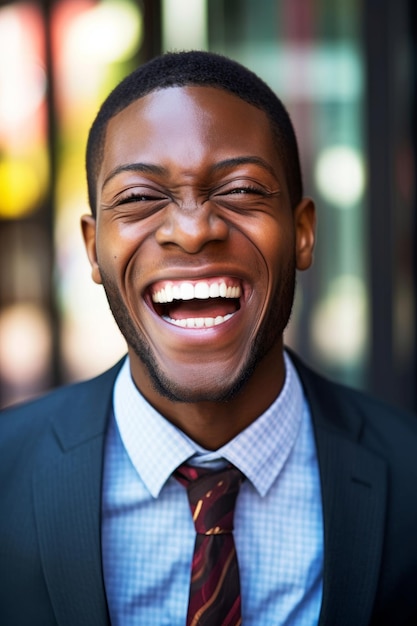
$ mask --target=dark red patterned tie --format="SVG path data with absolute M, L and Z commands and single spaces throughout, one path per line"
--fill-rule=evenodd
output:
M 187 621 L 187 626 L 239 626 L 241 622 L 241 606 L 239 573 L 233 534 L 233 519 L 236 500 L 243 477 L 240 471 L 231 466 L 219 472 L 212 472 L 182 464 L 174 474 L 177 479 L 187 490 L 192 515 L 197 533 L 192 564 L 191 581 Z

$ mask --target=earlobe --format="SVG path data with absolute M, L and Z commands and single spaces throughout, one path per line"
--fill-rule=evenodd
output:
M 303 198 L 294 211 L 294 215 L 296 234 L 296 265 L 298 270 L 306 270 L 311 266 L 313 259 L 313 255 L 315 240 L 316 215 L 314 202 L 309 198 Z
M 96 243 L 96 219 L 91 215 L 83 215 L 81 218 L 81 225 L 85 247 L 92 270 L 92 280 L 98 284 L 102 284 L 101 276 L 97 260 Z

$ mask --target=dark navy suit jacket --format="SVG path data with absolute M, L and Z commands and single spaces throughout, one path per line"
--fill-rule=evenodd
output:
M 7 626 L 102 626 L 110 624 L 103 580 L 100 534 L 101 491 L 104 439 L 111 403 L 113 384 L 119 368 L 119 364 L 98 378 L 58 390 L 41 399 L 3 412 L 0 417 L 0 625 Z M 311 408 L 321 477 L 324 523 L 324 585 L 319 626 L 385 626 L 417 625 L 417 417 L 390 408 L 377 400 L 325 380 L 294 359 Z

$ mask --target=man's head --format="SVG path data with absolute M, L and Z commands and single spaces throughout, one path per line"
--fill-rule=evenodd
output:
M 89 142 L 89 175 L 92 182 L 96 216 L 83 216 L 83 232 L 95 282 L 103 284 L 115 319 L 128 343 L 133 376 L 139 388 L 162 413 L 172 415 L 177 402 L 193 404 L 220 402 L 245 395 L 243 414 L 258 414 L 277 393 L 283 378 L 282 334 L 289 318 L 293 300 L 296 268 L 303 270 L 310 266 L 314 241 L 314 207 L 310 199 L 302 199 L 296 143 L 287 114 L 270 90 L 244 68 L 232 74 L 233 63 L 205 53 L 180 54 L 182 72 L 176 69 L 173 55 L 154 62 L 159 69 L 154 73 L 147 65 L 149 76 L 142 86 L 138 78 L 140 70 L 121 84 L 105 103 L 94 125 Z M 218 61 L 222 86 L 229 78 L 230 88 L 220 87 L 214 69 Z M 208 59 L 208 84 L 204 83 L 204 59 Z M 189 59 L 194 71 L 185 72 L 184 59 Z M 279 111 L 271 123 L 273 104 Z M 290 177 L 294 165 L 297 175 Z M 195 68 L 200 67 L 198 82 Z
M 185 86 L 190 85 L 209 86 L 228 91 L 265 112 L 271 124 L 271 129 L 284 169 L 292 206 L 296 206 L 302 198 L 302 182 L 297 143 L 293 127 L 287 112 L 279 98 L 258 76 L 237 62 L 217 54 L 199 51 L 168 53 L 154 59 L 138 68 L 121 82 L 105 100 L 91 128 L 88 141 L 86 158 L 89 201 L 93 216 L 96 211 L 96 184 L 103 154 L 106 130 L 109 120 L 133 102 L 155 90 L 163 89 L 174 86 Z

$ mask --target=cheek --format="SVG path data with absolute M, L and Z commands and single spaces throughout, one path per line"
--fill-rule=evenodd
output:
M 293 262 L 295 251 L 295 233 L 291 223 L 282 224 L 274 220 L 270 220 L 263 224 L 261 228 L 252 233 L 251 239 L 256 248 L 264 266 L 268 273 L 271 281 L 274 282 L 276 275 L 280 273 L 280 269 L 288 266 L 288 264 Z
M 129 270 L 130 265 L 137 255 L 141 253 L 146 237 L 137 224 L 123 224 L 118 222 L 110 224 L 103 224 L 98 229 L 97 252 L 97 257 L 99 266 L 104 268 L 108 274 L 115 276 L 120 275 L 124 276 Z

